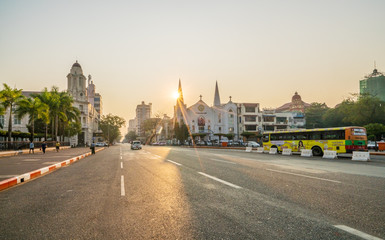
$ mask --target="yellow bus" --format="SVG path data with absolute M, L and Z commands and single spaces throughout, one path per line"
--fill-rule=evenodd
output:
M 303 149 L 311 149 L 314 156 L 322 156 L 324 150 L 330 150 L 337 151 L 337 153 L 350 153 L 353 151 L 367 151 L 367 138 L 366 129 L 362 127 L 350 126 L 352 127 L 325 128 L 292 130 L 267 133 L 263 134 L 263 145 L 265 150 L 270 150 L 270 148 L 277 148 L 278 152 L 283 150 L 281 149 L 288 148 L 292 149 L 292 152 L 299 152 Z

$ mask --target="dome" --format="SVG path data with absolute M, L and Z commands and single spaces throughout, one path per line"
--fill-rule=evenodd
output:
M 292 102 L 295 102 L 302 101 L 301 97 L 296 91 L 295 94 L 292 98 Z
M 81 68 L 80 64 L 79 64 L 77 60 L 76 63 L 73 64 L 72 67 L 77 67 Z

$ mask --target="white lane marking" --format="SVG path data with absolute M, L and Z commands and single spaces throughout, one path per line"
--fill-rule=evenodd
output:
M 121 169 L 123 169 L 123 162 L 121 162 Z
M 200 172 L 197 172 L 200 174 L 214 180 L 222 183 L 226 185 L 230 186 L 234 188 L 241 189 L 242 187 L 236 185 L 220 179 L 210 175 Z
M 215 161 L 221 162 L 225 163 L 232 164 L 236 165 L 237 163 L 232 162 L 223 160 L 215 159 L 210 158 L 210 160 Z
M 333 180 L 322 178 L 315 177 L 306 175 L 293 173 L 289 172 L 282 171 L 271 169 L 266 169 L 266 170 L 280 173 L 292 175 L 303 177 L 315 179 L 319 180 L 332 182 L 337 183 L 342 183 L 339 181 Z
M 122 156 L 120 156 L 120 159 L 122 159 Z
M 125 196 L 124 179 L 124 177 L 122 174 L 121 176 L 121 196 Z
M 167 161 L 179 166 L 182 166 L 182 164 L 175 162 L 171 160 L 167 160 Z
M 350 227 L 343 225 L 337 225 L 333 226 L 344 231 L 348 232 L 352 234 L 360 237 L 367 240 L 382 240 L 381 238 L 375 237 L 371 235 L 365 233 Z

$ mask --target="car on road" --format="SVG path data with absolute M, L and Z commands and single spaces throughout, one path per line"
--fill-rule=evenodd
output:
M 260 147 L 260 144 L 256 143 L 258 142 L 252 141 L 248 141 L 247 146 L 250 147 Z
M 133 141 L 131 145 L 131 150 L 138 150 L 142 149 L 142 146 L 140 141 Z
M 107 143 L 103 142 L 98 142 L 94 144 L 98 147 L 102 147 L 107 146 Z

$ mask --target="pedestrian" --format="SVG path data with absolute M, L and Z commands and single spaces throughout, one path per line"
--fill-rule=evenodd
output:
M 29 145 L 29 155 L 31 152 L 31 150 L 34 155 L 34 144 L 32 140 Z
M 95 144 L 96 143 L 92 142 L 90 148 L 92 152 L 92 154 L 95 154 Z
M 42 145 L 41 146 L 43 153 L 44 155 L 46 150 L 47 145 L 46 141 L 43 141 Z
M 59 152 L 60 144 L 61 143 L 57 141 L 55 145 L 56 147 L 56 151 Z

